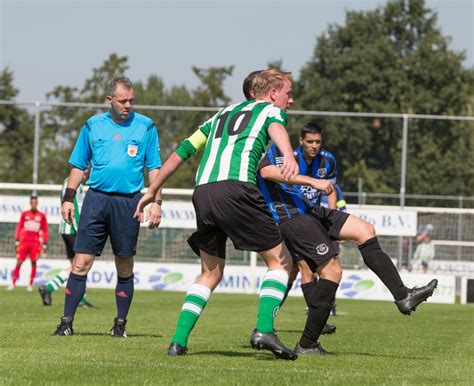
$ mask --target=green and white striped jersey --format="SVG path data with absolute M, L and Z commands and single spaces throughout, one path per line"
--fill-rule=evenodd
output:
M 283 110 L 268 102 L 262 101 L 245 101 L 222 109 L 199 128 L 207 138 L 202 158 L 196 176 L 196 186 L 214 182 L 228 180 L 234 180 L 256 184 L 256 169 L 269 141 L 268 127 L 274 122 L 286 126 L 287 120 L 287 115 Z
M 74 216 L 73 221 L 69 224 L 61 217 L 59 228 L 59 234 L 75 234 L 77 233 L 80 214 L 85 195 L 85 190 L 81 183 L 76 191 L 73 201 L 74 207 Z M 68 178 L 66 178 L 63 183 L 61 193 L 61 200 L 64 195 L 68 182 Z

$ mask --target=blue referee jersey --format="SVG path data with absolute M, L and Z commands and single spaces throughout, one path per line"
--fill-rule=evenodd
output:
M 91 172 L 87 183 L 89 187 L 103 192 L 128 194 L 140 191 L 144 186 L 144 166 L 148 171 L 162 167 L 159 149 L 159 139 L 157 130 L 151 119 L 133 111 L 127 120 L 121 124 L 115 122 L 109 112 L 90 117 L 84 124 L 69 160 L 71 165 L 83 170 L 91 163 Z
M 257 177 L 258 185 L 263 195 L 268 208 L 277 223 L 279 223 L 295 216 L 309 212 L 313 207 L 311 203 L 302 192 L 301 187 L 297 185 L 289 185 L 265 180 L 258 172 Z M 268 165 L 282 166 L 283 158 L 281 153 L 276 146 L 272 143 L 258 167 L 258 171 Z
M 308 165 L 303 156 L 303 151 L 302 147 L 298 147 L 294 152 L 295 158 L 299 166 L 299 174 L 308 176 L 317 179 L 325 179 L 330 180 L 333 184 L 336 183 L 337 174 L 336 163 L 336 159 L 334 155 L 328 151 L 321 149 L 316 156 L 311 161 Z M 320 206 L 322 192 L 309 186 L 302 186 L 301 190 L 308 199 L 316 206 Z

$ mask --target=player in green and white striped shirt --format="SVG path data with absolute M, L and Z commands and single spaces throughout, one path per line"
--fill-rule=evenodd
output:
M 256 98 L 223 108 L 180 145 L 164 164 L 159 174 L 137 206 L 135 217 L 143 221 L 143 207 L 154 200 L 156 194 L 163 184 L 185 160 L 204 149 L 196 177 L 196 188 L 192 197 L 197 219 L 197 231 L 187 240 L 191 247 L 202 259 L 202 273 L 187 293 L 168 352 L 170 356 L 186 354 L 188 337 L 209 299 L 211 293 L 221 281 L 225 264 L 225 251 L 226 241 L 229 237 L 237 249 L 259 252 L 269 269 L 265 275 L 261 287 L 260 300 L 257 323 L 250 340 L 252 348 L 269 350 L 280 358 L 294 360 L 297 356 L 280 342 L 273 330 L 273 321 L 287 288 L 290 259 L 284 248 L 277 225 L 267 210 L 261 193 L 256 184 L 256 168 L 271 138 L 285 157 L 281 170 L 284 177 L 289 180 L 298 175 L 298 167 L 295 161 L 286 128 L 287 116 L 285 110 L 293 101 L 291 93 L 292 87 L 290 74 L 275 70 L 264 70 L 255 77 L 252 83 Z M 155 227 L 159 222 L 158 211 L 155 204 L 148 209 L 149 227 Z
M 74 211 L 74 216 L 70 224 L 61 218 L 59 226 L 59 232 L 65 244 L 67 256 L 72 266 L 72 262 L 74 257 L 74 246 L 82 205 L 86 192 L 82 184 L 80 184 L 73 199 Z M 60 272 L 45 285 L 38 289 L 44 305 L 52 305 L 52 298 L 51 293 L 59 289 L 67 280 L 71 271 L 71 267 Z M 86 295 L 84 295 L 79 304 L 82 308 L 89 308 L 93 306 L 86 299 Z M 63 198 L 68 182 L 68 178 L 66 178 L 63 183 L 60 197 Z M 86 169 L 83 179 L 87 179 L 88 173 L 88 169 Z

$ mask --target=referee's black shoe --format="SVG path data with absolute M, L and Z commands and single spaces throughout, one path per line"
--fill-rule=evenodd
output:
M 40 286 L 38 289 L 41 297 L 42 299 L 43 305 L 47 306 L 51 306 L 52 304 L 52 298 L 51 293 L 47 290 L 47 286 Z
M 122 338 L 126 338 L 127 336 L 126 330 L 125 328 L 127 320 L 116 317 L 115 319 L 114 317 L 114 325 L 111 330 L 111 336 L 113 337 Z
M 326 351 L 320 344 L 318 341 L 313 347 L 309 348 L 304 348 L 300 346 L 299 342 L 298 342 L 295 347 L 294 351 L 296 354 L 309 355 L 319 355 L 323 356 L 328 355 L 334 355 L 334 353 Z
M 65 317 L 61 317 L 60 323 L 57 327 L 56 331 L 52 334 L 55 336 L 68 336 L 73 335 L 73 329 L 72 324 L 73 320 L 71 317 L 67 317 L 63 316 Z
M 290 349 L 285 346 L 278 338 L 276 334 L 272 333 L 263 333 L 255 329 L 252 333 L 250 341 L 251 347 L 258 350 L 262 349 L 271 351 L 277 358 L 288 360 L 296 360 L 298 356 Z
M 186 355 L 187 351 L 187 348 L 180 345 L 179 343 L 174 342 L 172 343 L 171 343 L 167 351 L 167 355 L 170 356 L 181 356 Z
M 427 300 L 433 293 L 438 283 L 438 279 L 434 279 L 425 286 L 418 288 L 414 287 L 414 288 L 408 290 L 407 296 L 403 299 L 395 302 L 400 312 L 406 315 L 410 315 L 412 311 L 415 311 L 418 305 Z
M 332 325 L 326 323 L 321 332 L 321 334 L 327 335 L 332 334 L 336 332 L 336 326 Z

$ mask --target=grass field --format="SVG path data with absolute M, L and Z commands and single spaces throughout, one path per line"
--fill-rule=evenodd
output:
M 337 325 L 337 333 L 321 339 L 323 347 L 338 354 L 330 357 L 302 357 L 294 362 L 276 360 L 271 353 L 252 350 L 249 346 L 249 336 L 254 326 L 258 300 L 257 296 L 214 294 L 189 341 L 189 356 L 172 358 L 165 355 L 184 294 L 167 292 L 136 291 L 127 327 L 129 339 L 113 339 L 108 335 L 115 315 L 114 293 L 109 290 L 90 290 L 87 297 L 97 308 L 87 310 L 79 309 L 75 321 L 75 335 L 71 337 L 50 337 L 62 313 L 63 291 L 54 294 L 53 307 L 44 307 L 37 292 L 27 293 L 23 287 L 9 293 L 0 288 L 0 384 L 19 385 L 139 384 L 265 384 L 270 385 L 291 384 L 295 385 L 308 384 L 395 384 L 474 384 L 474 310 L 472 306 L 423 304 L 411 317 L 400 315 L 393 303 L 343 300 L 338 301 L 338 309 L 348 314 L 331 318 L 330 322 Z M 299 337 L 305 321 L 303 298 L 290 298 L 278 316 L 276 327 L 283 342 L 293 346 Z

